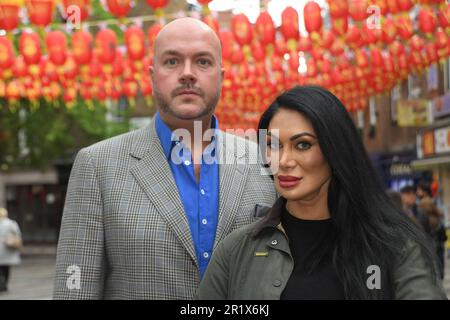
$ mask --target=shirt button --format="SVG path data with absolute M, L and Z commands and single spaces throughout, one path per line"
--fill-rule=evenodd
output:
M 190 162 L 191 161 L 188 160 L 184 161 L 184 164 L 187 166 L 191 165 L 190 164 Z
M 206 252 L 204 252 L 203 256 L 206 260 L 207 259 L 209 258 L 209 254 Z
M 278 243 L 278 241 L 276 240 L 272 240 L 271 244 L 273 245 L 277 245 Z
M 204 189 L 201 189 L 200 192 L 202 195 L 205 195 L 205 193 Z
M 202 219 L 202 224 L 206 225 L 207 223 L 207 219 Z
M 281 286 L 281 281 L 280 280 L 276 280 L 273 282 L 273 286 L 277 287 Z

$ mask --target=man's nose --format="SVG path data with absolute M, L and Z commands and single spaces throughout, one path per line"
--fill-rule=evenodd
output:
M 186 62 L 184 65 L 184 67 L 180 76 L 180 82 L 183 84 L 191 83 L 192 84 L 196 82 L 196 77 L 194 72 L 193 71 L 192 65 L 191 62 Z

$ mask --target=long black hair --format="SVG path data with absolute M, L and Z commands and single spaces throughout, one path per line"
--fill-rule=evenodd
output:
M 393 296 L 392 272 L 394 263 L 403 256 L 408 245 L 417 244 L 421 247 L 423 255 L 436 278 L 436 270 L 432 251 L 425 235 L 399 208 L 395 206 L 386 194 L 372 165 L 353 121 L 340 100 L 329 91 L 317 86 L 297 86 L 278 96 L 261 117 L 258 128 L 268 130 L 271 119 L 281 108 L 298 111 L 310 121 L 316 133 L 321 150 L 331 169 L 332 175 L 328 195 L 328 204 L 335 231 L 332 253 L 332 260 L 345 291 L 346 299 L 378 299 Z M 368 290 L 366 282 L 369 276 L 367 268 L 373 264 L 380 268 L 383 277 L 381 290 Z

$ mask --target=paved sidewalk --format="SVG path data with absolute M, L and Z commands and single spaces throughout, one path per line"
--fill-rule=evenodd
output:
M 52 299 L 53 285 L 53 281 L 55 269 L 55 256 L 49 255 L 51 256 L 26 256 L 22 258 L 22 263 L 18 266 L 11 267 L 10 272 L 10 279 L 8 287 L 8 292 L 4 293 L 0 293 L 0 300 L 47 300 Z
M 0 300 L 47 300 L 52 298 L 54 272 L 55 272 L 55 255 L 39 255 L 37 256 L 25 256 L 22 260 L 22 264 L 18 266 L 11 268 L 11 277 L 9 285 L 9 292 L 0 294 Z M 444 281 L 444 287 L 449 298 L 450 298 L 450 258 L 447 258 L 446 269 L 446 278 Z

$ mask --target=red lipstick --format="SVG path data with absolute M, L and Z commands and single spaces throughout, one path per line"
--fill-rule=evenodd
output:
M 278 176 L 279 184 L 282 188 L 291 188 L 297 185 L 302 178 L 300 178 L 293 176 L 286 176 L 280 175 Z

